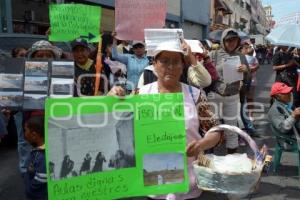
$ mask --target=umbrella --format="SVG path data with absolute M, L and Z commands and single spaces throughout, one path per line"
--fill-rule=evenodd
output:
M 223 31 L 223 30 L 218 29 L 218 30 L 213 31 L 209 33 L 209 39 L 216 42 L 220 42 L 221 40 L 222 35 Z M 245 40 L 250 39 L 250 36 L 246 33 L 245 32 L 236 30 L 237 31 L 239 36 L 242 39 L 240 40 Z
M 300 48 L 300 24 L 283 24 L 285 25 L 281 25 L 272 30 L 271 33 L 266 36 L 266 40 L 270 41 L 273 45 L 278 45 L 294 47 Z

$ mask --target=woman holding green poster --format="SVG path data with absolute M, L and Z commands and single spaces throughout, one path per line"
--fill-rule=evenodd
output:
M 187 139 L 188 144 L 186 150 L 188 157 L 188 166 L 190 189 L 188 193 L 180 194 L 170 194 L 166 196 L 150 196 L 154 199 L 174 199 L 178 200 L 198 198 L 202 192 L 197 187 L 192 168 L 192 162 L 196 160 L 199 152 L 209 149 L 217 145 L 221 139 L 221 135 L 218 131 L 211 134 L 202 136 L 199 134 L 199 130 L 206 131 L 217 124 L 216 120 L 214 119 L 213 114 L 210 110 L 203 92 L 198 89 L 188 85 L 184 84 L 179 81 L 183 70 L 183 62 L 184 54 L 182 48 L 178 48 L 176 44 L 171 42 L 164 42 L 159 45 L 155 51 L 154 58 L 154 69 L 158 77 L 158 81 L 144 86 L 139 89 L 138 93 L 141 94 L 170 93 L 175 93 L 182 92 L 184 95 L 184 111 Z M 190 52 L 190 47 L 183 44 L 183 48 Z
M 202 151 L 209 149 L 220 143 L 223 137 L 221 132 L 213 132 L 210 134 L 202 136 L 199 132 L 199 130 L 205 132 L 217 125 L 217 120 L 213 117 L 213 113 L 208 106 L 204 92 L 203 92 L 198 89 L 188 85 L 184 84 L 179 81 L 183 70 L 183 63 L 184 53 L 183 49 L 190 52 L 190 47 L 183 44 L 182 48 L 176 46 L 179 46 L 171 42 L 164 42 L 159 45 L 155 51 L 154 56 L 154 69 L 157 75 L 157 82 L 146 85 L 140 88 L 135 94 L 146 94 L 169 93 L 183 93 L 184 97 L 184 111 L 187 140 L 186 152 L 188 157 L 189 190 L 187 193 L 182 193 L 170 194 L 162 196 L 151 196 L 151 198 L 156 199 L 181 200 L 188 199 L 197 199 L 201 194 L 201 190 L 199 190 L 197 186 L 192 164 L 197 158 L 198 154 Z M 123 88 L 117 85 L 116 87 L 112 88 L 108 95 L 124 96 L 125 92 Z

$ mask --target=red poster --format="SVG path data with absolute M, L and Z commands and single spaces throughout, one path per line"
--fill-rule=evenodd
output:
M 116 30 L 118 39 L 123 40 L 144 40 L 144 28 L 163 28 L 165 24 L 166 15 L 167 9 L 167 0 L 115 0 L 115 14 Z

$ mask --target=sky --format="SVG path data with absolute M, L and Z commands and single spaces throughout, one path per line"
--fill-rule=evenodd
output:
M 267 5 L 271 5 L 272 7 L 273 14 L 274 18 L 272 18 L 276 21 L 280 20 L 281 18 L 285 16 L 296 12 L 300 12 L 300 0 L 262 0 L 264 6 Z
M 144 169 L 145 169 L 149 172 L 155 171 L 166 170 L 168 166 L 168 169 L 174 169 L 176 166 L 176 169 L 183 169 L 183 154 L 177 153 L 169 153 L 171 154 L 165 153 L 161 153 L 163 154 L 148 154 L 144 155 Z

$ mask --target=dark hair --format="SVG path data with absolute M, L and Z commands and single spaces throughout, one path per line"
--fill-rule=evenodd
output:
M 17 47 L 13 49 L 12 48 L 11 55 L 13 58 L 16 58 L 20 51 L 22 50 L 26 50 L 26 48 L 22 47 Z
M 133 44 L 133 49 L 142 48 L 146 47 L 142 44 L 138 43 L 134 45 Z
M 42 116 L 34 116 L 30 118 L 29 118 L 26 123 L 27 128 L 31 131 L 33 131 L 37 133 L 40 137 L 44 138 L 44 117 Z
M 153 60 L 156 62 L 163 52 L 165 52 L 166 51 L 162 51 L 162 52 L 158 53 L 154 58 Z M 183 58 L 185 58 L 183 54 L 180 54 L 181 56 L 182 63 L 186 62 L 185 61 L 185 59 Z M 168 51 L 167 50 L 167 52 L 168 52 Z
M 32 52 L 31 58 L 35 58 L 37 52 L 42 50 L 39 50 L 35 51 L 33 54 Z M 56 57 L 54 53 L 55 52 L 53 52 L 49 50 L 52 54 L 54 60 L 55 56 Z M 47 49 L 47 51 L 48 51 L 48 50 Z

